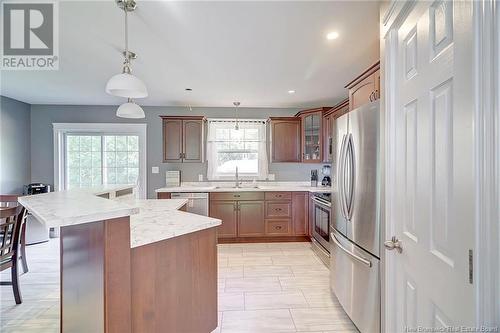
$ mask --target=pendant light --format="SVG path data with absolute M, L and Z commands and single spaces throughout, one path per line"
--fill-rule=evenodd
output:
M 128 12 L 133 12 L 136 8 L 136 4 L 135 0 L 117 0 L 118 7 L 124 11 L 125 21 L 125 45 L 123 69 L 121 74 L 117 74 L 110 78 L 106 85 L 105 91 L 111 95 L 129 98 L 143 98 L 148 96 L 147 88 L 143 82 L 137 77 L 132 74 L 131 69 L 131 61 L 137 57 L 134 52 L 129 51 L 128 46 Z
M 116 116 L 123 118 L 132 118 L 134 119 L 145 118 L 145 114 L 142 108 L 133 101 L 133 99 L 129 98 L 127 103 L 120 105 L 116 112 Z
M 235 101 L 236 102 L 233 102 L 234 107 L 235 105 L 235 113 L 236 119 L 235 126 L 235 130 L 239 130 L 238 114 L 237 110 L 238 112 L 238 107 L 239 107 L 241 103 Z

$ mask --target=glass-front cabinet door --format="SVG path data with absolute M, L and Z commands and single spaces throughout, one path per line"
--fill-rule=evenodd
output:
M 302 120 L 302 126 L 303 136 L 302 145 L 303 143 L 302 152 L 302 162 L 318 163 L 322 162 L 322 112 L 315 112 L 309 114 L 303 115 Z

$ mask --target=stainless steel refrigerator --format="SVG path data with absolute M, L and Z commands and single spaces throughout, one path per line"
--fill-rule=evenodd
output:
M 336 119 L 336 155 L 335 159 L 336 177 L 334 181 L 330 234 L 331 258 L 331 288 L 348 315 L 361 332 L 380 332 L 380 275 L 379 271 L 380 253 L 379 245 L 380 239 L 380 224 L 379 220 L 380 198 L 379 121 L 379 101 L 364 105 Z

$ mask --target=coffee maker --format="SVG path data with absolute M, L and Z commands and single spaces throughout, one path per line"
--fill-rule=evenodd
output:
M 324 165 L 322 169 L 322 173 L 324 176 L 321 183 L 322 186 L 326 186 L 330 187 L 331 185 L 331 176 L 330 178 L 331 170 L 331 166 L 327 165 Z

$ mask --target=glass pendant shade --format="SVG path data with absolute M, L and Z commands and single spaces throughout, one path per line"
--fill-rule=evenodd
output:
M 143 98 L 148 96 L 147 89 L 145 85 L 140 79 L 133 75 L 128 73 L 122 73 L 113 76 L 109 80 L 106 85 L 105 91 L 111 95 L 128 98 Z
M 140 106 L 131 101 L 128 102 L 123 104 L 119 106 L 116 112 L 116 116 L 123 118 L 133 118 L 131 119 L 145 118 L 145 114 L 143 110 Z

